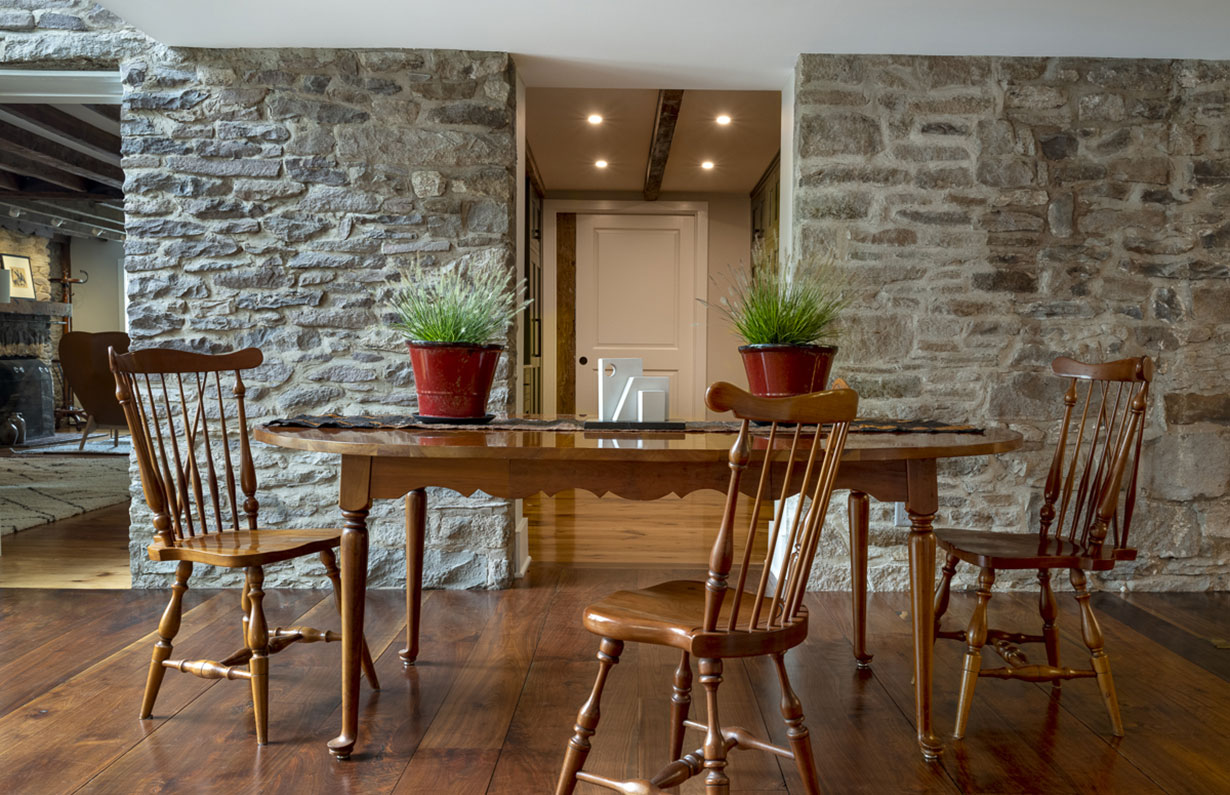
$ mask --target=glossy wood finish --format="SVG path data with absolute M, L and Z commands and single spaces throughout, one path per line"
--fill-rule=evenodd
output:
M 1068 679 L 1095 678 L 1114 734 L 1122 737 L 1124 729 L 1102 630 L 1092 609 L 1084 571 L 1109 571 L 1118 561 L 1135 559 L 1136 551 L 1129 545 L 1149 388 L 1154 373 L 1151 359 L 1144 357 L 1092 365 L 1065 358 L 1056 359 L 1052 367 L 1054 374 L 1069 379 L 1055 449 L 1045 483 L 1036 534 L 1012 534 L 983 530 L 943 529 L 936 534 L 947 555 L 944 573 L 935 595 L 936 635 L 966 643 L 954 737 L 964 737 L 979 677 L 1010 678 L 1058 684 Z M 1000 569 L 1038 570 L 1041 635 L 990 628 L 988 613 L 996 571 Z M 1089 669 L 1061 666 L 1056 601 L 1050 582 L 1053 569 L 1067 569 L 1079 610 L 1082 640 L 1090 655 Z M 940 631 L 939 623 L 948 605 L 951 580 L 960 561 L 980 567 L 977 605 L 965 631 Z M 1031 663 L 1019 646 L 1029 643 L 1044 644 L 1046 664 Z M 1005 667 L 983 668 L 982 648 L 990 647 L 1005 661 Z
M 179 792 L 325 792 L 517 795 L 551 791 L 577 708 L 592 688 L 596 650 L 579 620 L 583 606 L 605 591 L 643 587 L 663 575 L 630 569 L 533 566 L 515 588 L 497 592 L 428 591 L 423 598 L 423 649 L 417 665 L 404 671 L 399 657 L 404 601 L 400 590 L 372 590 L 367 603 L 369 638 L 384 689 L 363 695 L 364 733 L 353 764 L 339 765 L 319 748 L 320 733 L 337 719 L 336 646 L 313 643 L 297 651 L 294 677 L 275 669 L 271 744 L 256 750 L 248 689 L 194 677 L 168 679 L 154 720 L 136 722 L 129 711 L 141 694 L 152 639 L 143 617 L 165 604 L 165 594 L 142 591 L 0 591 L 0 783 L 14 793 Z M 1208 638 L 1230 638 L 1226 594 L 1104 593 L 1093 596 L 1118 673 L 1129 738 L 1106 743 L 1104 708 L 1095 687 L 1081 682 L 1052 694 L 1049 685 L 980 683 L 967 736 L 930 765 L 913 753 L 910 607 L 906 593 L 875 593 L 868 600 L 868 621 L 878 652 L 872 670 L 855 671 L 849 663 L 851 620 L 846 593 L 808 593 L 805 603 L 812 620 L 808 639 L 785 659 L 793 690 L 807 706 L 822 791 L 858 795 L 952 795 L 956 793 L 1071 793 L 1204 795 L 1230 790 L 1230 764 L 1223 739 L 1230 734 L 1230 672 L 1219 676 L 1193 660 L 1205 650 L 1218 654 Z M 669 712 L 661 689 L 680 661 L 670 650 L 629 643 L 607 684 L 600 728 L 592 743 L 588 765 L 627 776 L 647 775 L 667 761 Z M 788 745 L 774 662 L 769 658 L 726 661 L 722 719 Z M 233 593 L 189 590 L 178 642 L 183 648 L 225 645 L 236 636 Z M 732 752 L 727 769 L 733 792 L 804 793 L 791 761 L 765 754 Z M 265 589 L 265 611 L 271 625 L 321 625 L 336 613 L 329 592 Z M 1023 621 L 1036 614 L 1033 596 L 1008 592 L 994 596 L 997 615 Z M 936 681 L 937 717 L 948 724 L 956 702 L 957 676 L 942 676 Z M 936 652 L 941 671 L 958 671 L 964 646 L 941 643 Z M 1072 600 L 1061 600 L 1063 641 L 1080 643 Z M 967 616 L 974 596 L 954 592 L 951 610 Z M 691 717 L 706 721 L 703 691 L 697 681 Z M 703 781 L 689 781 L 681 795 L 704 793 Z M 91 642 L 66 646 L 65 632 Z
M 108 350 L 113 348 L 120 353 L 127 353 L 130 342 L 129 335 L 122 331 L 96 333 L 70 330 L 62 335 L 59 346 L 59 359 L 69 387 L 88 416 L 87 424 L 82 434 L 79 449 L 83 449 L 90 432 L 97 427 L 116 427 L 125 425 L 125 416 L 116 398 L 113 378 L 109 369 Z
M 706 405 L 715 412 L 730 412 L 743 420 L 729 455 L 730 479 L 720 528 L 713 544 L 706 581 L 676 580 L 632 591 L 616 591 L 585 608 L 584 628 L 601 638 L 598 675 L 592 692 L 580 711 L 555 790 L 556 795 L 570 795 L 580 781 L 622 792 L 658 793 L 704 774 L 707 795 L 725 795 L 731 790 L 726 757 L 731 750 L 752 748 L 794 761 L 807 793 L 819 793 L 819 780 L 801 703 L 791 687 L 783 655 L 807 639 L 808 614 L 802 602 L 851 422 L 857 414 L 858 395 L 847 389 L 776 399 L 756 397 L 727 383 L 716 383 L 706 392 Z M 608 778 L 583 769 L 600 718 L 599 703 L 610 670 L 627 642 L 673 647 L 684 653 L 673 680 L 670 762 L 649 778 Z M 788 730 L 789 748 L 775 744 L 720 719 L 718 695 L 727 659 L 770 656 L 775 663 L 781 692 L 780 711 Z M 736 527 L 742 480 L 752 458 L 750 422 L 769 422 L 749 520 Z M 690 657 L 698 660 L 699 680 L 705 691 L 707 722 L 687 721 L 691 682 Z M 779 436 L 790 438 L 780 489 L 768 482 Z M 682 755 L 684 728 L 704 731 L 704 744 L 698 751 Z M 770 536 L 761 554 L 755 554 L 762 507 L 766 507 L 763 531 Z M 811 498 L 805 513 L 802 498 L 789 516 L 785 500 L 794 492 Z M 783 560 L 775 566 L 778 538 L 785 540 Z M 810 445 L 801 443 L 807 428 L 812 437 Z M 827 423 L 823 437 L 815 426 Z
M 168 668 L 206 679 L 245 679 L 250 682 L 257 744 L 268 743 L 268 657 L 294 644 L 344 640 L 341 635 L 309 627 L 269 627 L 264 610 L 264 566 L 316 553 L 336 590 L 340 580 L 333 549 L 340 544 L 347 554 L 344 532 L 334 529 L 271 530 L 259 528 L 256 473 L 251 454 L 244 404 L 245 389 L 241 372 L 260 365 L 263 356 L 256 348 L 216 356 L 165 349 L 147 349 L 123 354 L 111 348 L 109 355 L 117 396 L 130 430 L 146 501 L 153 513 L 154 539 L 148 553 L 154 561 L 178 561 L 171 597 L 159 623 L 139 715 L 144 721 L 150 719 Z M 222 659 L 172 659 L 173 643 L 181 628 L 184 598 L 194 563 L 245 570 L 241 600 L 244 647 Z M 374 689 L 379 687 L 360 631 L 354 640 L 354 664 L 362 667 Z
M 479 490 L 494 496 L 517 498 L 574 489 L 647 501 L 671 494 L 683 496 L 701 490 L 726 491 L 730 433 L 607 433 L 535 431 L 288 428 L 256 427 L 252 438 L 286 448 L 342 455 L 340 502 L 343 512 L 358 511 L 353 529 L 355 544 L 366 556 L 366 514 L 372 499 L 398 499 L 415 490 L 432 486 L 448 488 L 467 495 Z M 994 454 L 1019 448 L 1021 434 L 1004 429 L 989 429 L 983 434 L 851 434 L 847 440 L 835 488 L 855 489 L 886 502 L 901 502 L 925 521 L 914 526 L 925 550 L 928 538 L 934 556 L 934 540 L 929 519 L 938 504 L 935 459 Z M 343 606 L 349 603 L 350 625 L 361 628 L 361 599 L 366 587 L 366 566 L 342 552 Z M 930 729 L 930 676 L 916 678 L 920 744 L 931 757 L 939 746 Z M 922 579 L 917 586 L 927 629 L 920 631 L 921 668 L 929 673 L 932 641 L 932 579 Z M 358 729 L 357 699 L 351 698 L 342 711 L 342 732 L 331 747 L 344 753 Z M 752 464 L 746 474 L 744 493 L 754 492 L 758 469 Z M 407 649 L 417 648 L 418 625 L 407 624 Z M 357 680 L 344 673 L 343 692 L 357 693 Z M 910 543 L 911 561 L 918 554 L 919 544 Z M 916 568 L 925 571 L 929 561 L 923 559 Z M 343 640 L 344 656 L 352 648 Z M 753 446 L 764 443 L 754 436 Z

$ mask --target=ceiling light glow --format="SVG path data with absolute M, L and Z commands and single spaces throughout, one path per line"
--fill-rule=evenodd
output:
M 608 166 L 608 162 L 604 160 L 597 160 L 594 164 L 596 168 L 603 169 Z
M 732 119 L 728 114 L 723 114 L 716 117 L 716 123 L 720 125 L 726 125 L 730 124 Z
M 702 169 L 709 170 L 714 168 L 714 161 L 705 161 L 701 163 Z
M 600 115 L 595 113 L 591 114 L 587 117 L 587 121 L 592 125 L 596 125 L 603 122 L 603 117 Z

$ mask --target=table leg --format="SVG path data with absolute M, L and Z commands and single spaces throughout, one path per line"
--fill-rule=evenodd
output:
M 426 522 L 426 489 L 420 488 L 410 492 L 405 499 L 406 525 L 406 609 L 407 624 L 406 648 L 400 651 L 399 655 L 405 668 L 413 665 L 418 655 L 422 588 L 423 557 Z
M 938 506 L 938 491 L 935 460 L 922 459 L 907 462 L 908 496 L 906 506 L 911 522 L 909 545 L 911 612 L 913 620 L 914 668 L 917 737 L 924 758 L 930 761 L 937 759 L 943 750 L 942 743 L 932 730 L 932 678 L 934 635 L 934 612 L 933 597 L 936 544 L 932 522 Z
M 340 505 L 345 521 L 341 537 L 340 552 L 342 618 L 341 665 L 342 695 L 342 729 L 340 735 L 329 741 L 328 747 L 337 759 L 342 760 L 350 758 L 357 739 L 359 695 L 368 558 L 368 539 L 367 518 L 370 507 L 370 481 L 371 459 L 345 456 L 342 467 Z
M 869 499 L 866 493 L 851 490 L 849 494 L 848 503 L 852 588 L 851 597 L 853 632 L 853 651 L 859 669 L 868 669 L 873 656 L 866 651 L 866 610 L 869 520 Z

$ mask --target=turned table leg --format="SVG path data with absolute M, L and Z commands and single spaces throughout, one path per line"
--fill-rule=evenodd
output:
M 423 556 L 426 525 L 426 493 L 424 487 L 408 492 L 405 499 L 406 561 L 406 615 L 407 619 L 406 648 L 400 651 L 399 655 L 405 668 L 413 665 L 418 656 L 422 590 Z

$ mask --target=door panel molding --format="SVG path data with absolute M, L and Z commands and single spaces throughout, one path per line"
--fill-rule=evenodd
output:
M 708 251 L 709 230 L 707 201 L 666 201 L 572 200 L 546 199 L 543 206 L 543 250 L 543 384 L 558 384 L 561 364 L 558 336 L 561 313 L 557 264 L 557 216 L 561 214 L 622 214 L 658 216 L 667 215 L 689 215 L 695 218 L 695 250 L 696 264 L 693 292 L 695 296 L 707 297 L 709 268 Z M 692 328 L 694 368 L 703 382 L 707 373 L 707 311 L 696 311 Z M 552 414 L 560 411 L 555 390 L 543 390 L 543 413 Z M 574 364 L 571 355 L 564 366 L 572 368 Z

